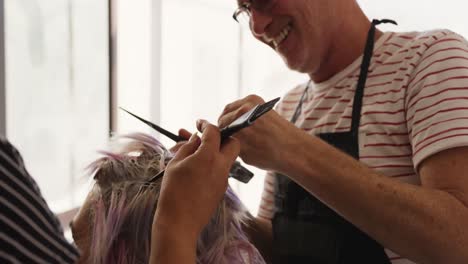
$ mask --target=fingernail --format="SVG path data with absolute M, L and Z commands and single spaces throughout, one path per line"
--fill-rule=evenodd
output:
M 192 142 L 196 140 L 198 136 L 198 132 L 196 132 L 192 134 L 189 140 L 189 142 Z
M 204 125 L 206 121 L 202 119 L 198 119 L 197 122 L 197 129 L 201 132 L 203 132 L 204 127 L 202 126 Z

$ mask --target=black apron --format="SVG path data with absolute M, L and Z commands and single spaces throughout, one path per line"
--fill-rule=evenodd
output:
M 275 201 L 276 211 L 272 222 L 273 228 L 274 263 L 298 263 L 341 264 L 368 263 L 372 264 L 391 263 L 381 245 L 339 215 L 286 176 L 276 174 Z M 374 48 L 375 26 L 381 23 L 396 23 L 390 20 L 373 20 L 368 35 L 361 66 L 361 70 L 353 102 L 351 131 L 347 132 L 318 134 L 318 137 L 355 158 L 359 160 L 359 145 L 358 141 L 363 93 Z M 309 84 L 304 92 L 291 122 L 295 123 L 301 113 L 303 101 L 308 90 Z

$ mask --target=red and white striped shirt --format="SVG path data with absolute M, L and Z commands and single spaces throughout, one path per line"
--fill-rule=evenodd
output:
M 438 30 L 426 32 L 395 33 L 391 32 L 385 33 L 376 43 L 364 94 L 359 137 L 360 161 L 384 175 L 407 183 L 420 185 L 417 168 L 421 161 L 438 152 L 448 149 L 468 145 L 468 42 L 462 37 L 448 30 Z M 302 114 L 296 123 L 298 127 L 312 134 L 349 131 L 351 126 L 352 107 L 354 94 L 357 84 L 362 56 L 345 69 L 327 81 L 311 85 L 302 108 Z M 272 172 L 266 176 L 259 213 L 259 217 L 271 219 L 274 213 L 274 178 Z M 287 93 L 276 109 L 284 118 L 290 120 L 305 88 L 304 84 Z M 412 263 L 387 250 L 393 264 Z

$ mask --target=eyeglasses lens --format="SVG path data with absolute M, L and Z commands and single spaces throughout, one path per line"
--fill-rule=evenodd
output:
M 244 10 L 238 14 L 236 18 L 240 25 L 241 23 L 242 28 L 247 29 L 251 28 L 250 27 L 250 14 L 248 10 Z

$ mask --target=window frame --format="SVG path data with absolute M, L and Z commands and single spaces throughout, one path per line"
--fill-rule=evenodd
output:
M 117 121 L 117 112 L 116 114 L 117 105 L 117 58 L 116 54 L 117 50 L 117 32 L 116 9 L 116 0 L 108 0 L 108 63 L 109 63 L 108 67 L 109 81 L 108 79 L 109 88 L 108 86 L 109 92 L 109 120 L 108 133 L 110 137 L 112 135 L 112 131 L 116 131 Z

